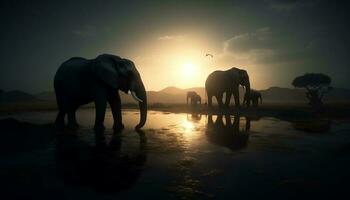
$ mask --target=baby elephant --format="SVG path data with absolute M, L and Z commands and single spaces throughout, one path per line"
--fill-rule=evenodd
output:
M 187 93 L 186 102 L 188 106 L 188 101 L 190 98 L 190 102 L 192 106 L 198 105 L 197 104 L 198 102 L 200 106 L 201 104 L 201 99 L 200 95 L 199 95 L 194 91 L 190 91 L 188 92 Z
M 251 89 L 249 96 L 250 97 L 245 96 L 244 99 L 243 104 L 247 103 L 247 101 L 249 101 L 248 103 L 252 103 L 253 107 L 258 107 L 258 103 L 259 105 L 258 101 L 260 97 L 260 104 L 262 104 L 262 96 L 260 92 L 256 90 Z

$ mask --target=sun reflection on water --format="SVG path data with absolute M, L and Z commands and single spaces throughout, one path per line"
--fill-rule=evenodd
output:
M 201 134 L 199 134 L 200 132 L 200 123 L 197 122 L 197 123 L 185 118 L 185 119 L 182 120 L 180 126 L 182 130 L 181 129 L 182 135 L 182 136 L 186 141 L 191 143 L 191 144 L 199 138 Z
M 191 132 L 192 132 L 194 128 L 194 124 L 186 119 L 185 118 L 182 122 L 182 124 L 181 124 L 186 133 Z

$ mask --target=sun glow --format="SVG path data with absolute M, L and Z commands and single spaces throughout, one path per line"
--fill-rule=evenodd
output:
M 197 66 L 194 64 L 190 62 L 186 62 L 188 63 L 184 63 L 182 66 L 182 73 L 185 78 L 191 78 L 195 77 L 198 71 Z

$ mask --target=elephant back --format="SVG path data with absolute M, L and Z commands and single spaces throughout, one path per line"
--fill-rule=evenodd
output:
M 232 83 L 233 84 L 229 74 L 228 75 L 227 71 L 222 71 L 219 70 L 212 72 L 208 77 L 205 84 L 207 91 L 215 91 L 228 90 L 232 87 Z
M 54 82 L 55 87 L 60 84 L 64 82 L 70 82 L 67 80 L 72 80 L 71 82 L 77 78 L 76 75 L 76 74 L 80 74 L 81 75 L 85 70 L 86 72 L 85 68 L 89 66 L 89 60 L 81 57 L 73 57 L 69 59 L 61 64 L 57 71 L 55 75 Z

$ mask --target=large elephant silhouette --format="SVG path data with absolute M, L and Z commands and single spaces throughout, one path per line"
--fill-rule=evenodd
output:
M 225 124 L 223 119 L 223 115 L 217 115 L 217 119 L 213 122 L 213 115 L 208 115 L 208 122 L 207 124 L 206 135 L 209 142 L 218 145 L 226 147 L 232 150 L 238 150 L 246 147 L 249 139 L 250 123 L 250 119 L 246 117 L 245 129 L 240 130 L 240 123 L 241 117 L 235 114 L 233 122 L 232 121 L 231 115 L 225 115 Z
M 56 73 L 54 81 L 54 85 L 59 112 L 56 119 L 56 124 L 61 127 L 64 125 L 64 120 L 66 113 L 68 116 L 68 126 L 75 128 L 78 126 L 76 120 L 75 113 L 79 106 L 92 102 L 94 102 L 96 107 L 95 130 L 103 130 L 105 125 L 103 125 L 107 103 L 108 102 L 111 108 L 114 120 L 113 130 L 120 130 L 124 128 L 122 121 L 120 97 L 118 91 L 120 90 L 126 93 L 130 91 L 135 100 L 139 101 L 140 117 L 140 123 L 134 128 L 138 129 L 145 125 L 147 114 L 147 100 L 146 91 L 140 75 L 132 61 L 118 56 L 108 54 L 104 54 L 90 60 L 78 57 L 74 57 L 66 61 L 61 65 Z
M 248 103 L 253 103 L 251 104 L 255 107 L 257 107 L 259 103 L 259 98 L 260 100 L 260 104 L 262 104 L 262 96 L 260 92 L 256 90 L 251 89 L 250 91 L 250 95 L 249 96 L 245 96 L 243 102 L 243 104 L 247 104 L 247 101 L 251 101 Z
M 240 107 L 239 90 L 239 85 L 245 86 L 246 91 L 245 92 L 245 96 L 249 96 L 250 90 L 250 84 L 249 77 L 247 71 L 233 67 L 231 69 L 224 71 L 215 71 L 210 74 L 207 78 L 205 85 L 206 90 L 208 99 L 208 106 L 211 107 L 212 105 L 212 97 L 215 96 L 219 105 L 221 108 L 224 106 L 222 100 L 224 92 L 226 96 L 225 107 L 229 107 L 230 100 L 232 94 L 234 97 L 236 107 Z M 246 105 L 249 106 L 249 100 Z
M 199 95 L 194 91 L 190 91 L 188 92 L 187 93 L 186 99 L 186 103 L 188 106 L 188 102 L 189 98 L 190 100 L 191 105 L 197 105 L 198 102 L 200 106 L 201 104 L 201 99 L 200 95 Z

